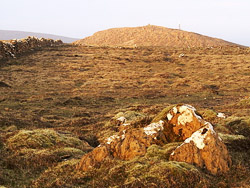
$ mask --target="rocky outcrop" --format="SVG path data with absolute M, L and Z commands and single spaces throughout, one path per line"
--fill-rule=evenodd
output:
M 33 50 L 37 48 L 51 46 L 61 45 L 63 41 L 59 40 L 55 40 L 42 38 L 39 39 L 35 37 L 28 37 L 24 39 L 13 40 L 7 41 L 9 42 L 1 41 L 0 42 L 0 59 L 15 58 L 16 56 L 28 51 Z
M 77 168 L 85 171 L 93 167 L 99 166 L 101 162 L 107 159 L 118 158 L 118 159 L 129 160 L 135 158 L 133 157 L 144 155 L 146 152 L 148 147 L 153 144 L 163 145 L 164 143 L 168 143 L 163 132 L 164 126 L 164 121 L 160 121 L 157 123 L 152 123 L 144 128 L 130 129 L 129 125 L 125 124 L 121 125 L 121 131 L 117 134 L 110 137 L 106 139 L 105 143 L 100 145 L 91 152 L 82 157 L 80 164 L 77 167 Z M 124 121 L 121 117 L 120 120 Z
M 218 135 L 214 131 L 211 124 L 202 119 L 202 117 L 198 115 L 195 108 L 189 105 L 177 105 L 166 109 L 154 118 L 150 124 L 142 128 L 131 128 L 125 117 L 120 117 L 116 119 L 120 122 L 120 132 L 106 139 L 105 142 L 100 145 L 91 152 L 85 155 L 77 166 L 77 169 L 86 171 L 93 167 L 98 167 L 104 160 L 109 159 L 116 158 L 124 160 L 130 160 L 137 156 L 141 156 L 145 154 L 148 147 L 154 144 L 161 145 L 172 142 L 181 141 L 185 142 L 173 152 L 170 158 L 172 160 L 181 161 L 196 165 L 200 167 L 204 167 L 213 174 L 221 172 L 226 172 L 229 168 L 231 161 L 226 147 L 222 142 Z

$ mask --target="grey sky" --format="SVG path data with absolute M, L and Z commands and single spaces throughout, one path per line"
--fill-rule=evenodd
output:
M 0 0 L 0 29 L 5 30 L 16 30 L 38 32 L 62 35 L 70 37 L 83 38 L 91 35 L 95 32 L 106 29 L 116 27 L 141 26 L 149 24 L 162 26 L 172 28 L 177 28 L 180 23 L 181 29 L 219 38 L 244 45 L 250 46 L 250 0 Z

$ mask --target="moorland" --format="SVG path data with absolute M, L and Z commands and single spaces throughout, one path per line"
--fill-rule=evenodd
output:
M 248 187 L 250 183 L 249 143 L 250 117 L 250 49 L 245 47 L 237 46 L 177 48 L 163 47 L 117 47 L 64 44 L 60 46 L 46 47 L 37 51 L 29 52 L 14 59 L 0 61 L 0 131 L 1 147 L 0 159 L 0 185 L 10 187 L 163 187 L 163 176 L 169 180 L 165 187 L 191 187 L 195 185 L 199 187 Z M 125 163 L 118 160 L 111 163 L 104 163 L 102 168 L 87 173 L 76 171 L 75 166 L 83 155 L 99 145 L 104 138 L 116 130 L 106 126 L 108 121 L 119 112 L 131 111 L 146 114 L 147 118 L 152 118 L 168 105 L 186 103 L 194 106 L 206 120 L 212 123 L 216 131 L 220 133 L 229 150 L 233 164 L 229 172 L 225 174 L 214 176 L 200 169 L 193 170 L 194 166 L 186 166 L 182 164 L 173 164 L 165 169 L 179 169 L 167 174 L 148 162 L 148 158 L 142 157 Z M 148 155 L 158 161 L 166 160 L 160 156 L 164 153 L 164 147 L 153 146 L 148 149 Z M 216 117 L 218 113 L 225 113 L 225 118 Z M 148 174 L 148 170 L 160 173 L 156 175 Z M 140 163 L 143 167 L 136 169 Z M 146 178 L 142 173 L 147 173 Z

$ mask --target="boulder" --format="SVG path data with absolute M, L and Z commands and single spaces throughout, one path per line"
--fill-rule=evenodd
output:
M 85 155 L 77 166 L 77 169 L 85 171 L 93 167 L 97 167 L 105 160 L 115 158 L 125 160 L 130 160 L 138 156 L 142 156 L 146 154 L 147 148 L 154 144 L 162 146 L 165 144 L 175 142 L 184 141 L 184 143 L 173 152 L 171 156 L 171 160 L 182 161 L 192 164 L 195 164 L 201 167 L 205 166 L 212 174 L 216 174 L 218 172 L 224 172 L 228 170 L 231 163 L 226 147 L 218 136 L 214 131 L 212 125 L 204 120 L 198 114 L 195 108 L 189 105 L 177 105 L 165 109 L 155 117 L 149 125 L 141 128 L 134 128 L 129 126 L 130 124 L 124 116 L 120 116 L 116 119 L 120 127 L 118 133 L 109 137 L 100 145 L 91 152 Z
M 170 160 L 182 162 L 186 162 L 190 164 L 193 164 L 201 168 L 206 168 L 211 174 L 215 175 L 219 173 L 223 173 L 228 171 L 231 164 L 231 159 L 228 152 L 227 148 L 218 135 L 214 130 L 212 125 L 210 123 L 206 122 L 204 127 L 201 128 L 195 132 L 188 138 L 178 147 L 174 151 L 170 156 Z

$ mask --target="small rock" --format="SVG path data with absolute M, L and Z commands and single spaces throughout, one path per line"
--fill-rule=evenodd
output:
M 180 55 L 179 53 L 179 58 L 181 58 L 185 56 L 185 54 L 181 53 Z
M 218 112 L 217 117 L 222 118 L 224 118 L 225 120 L 226 117 L 224 113 L 219 113 Z

